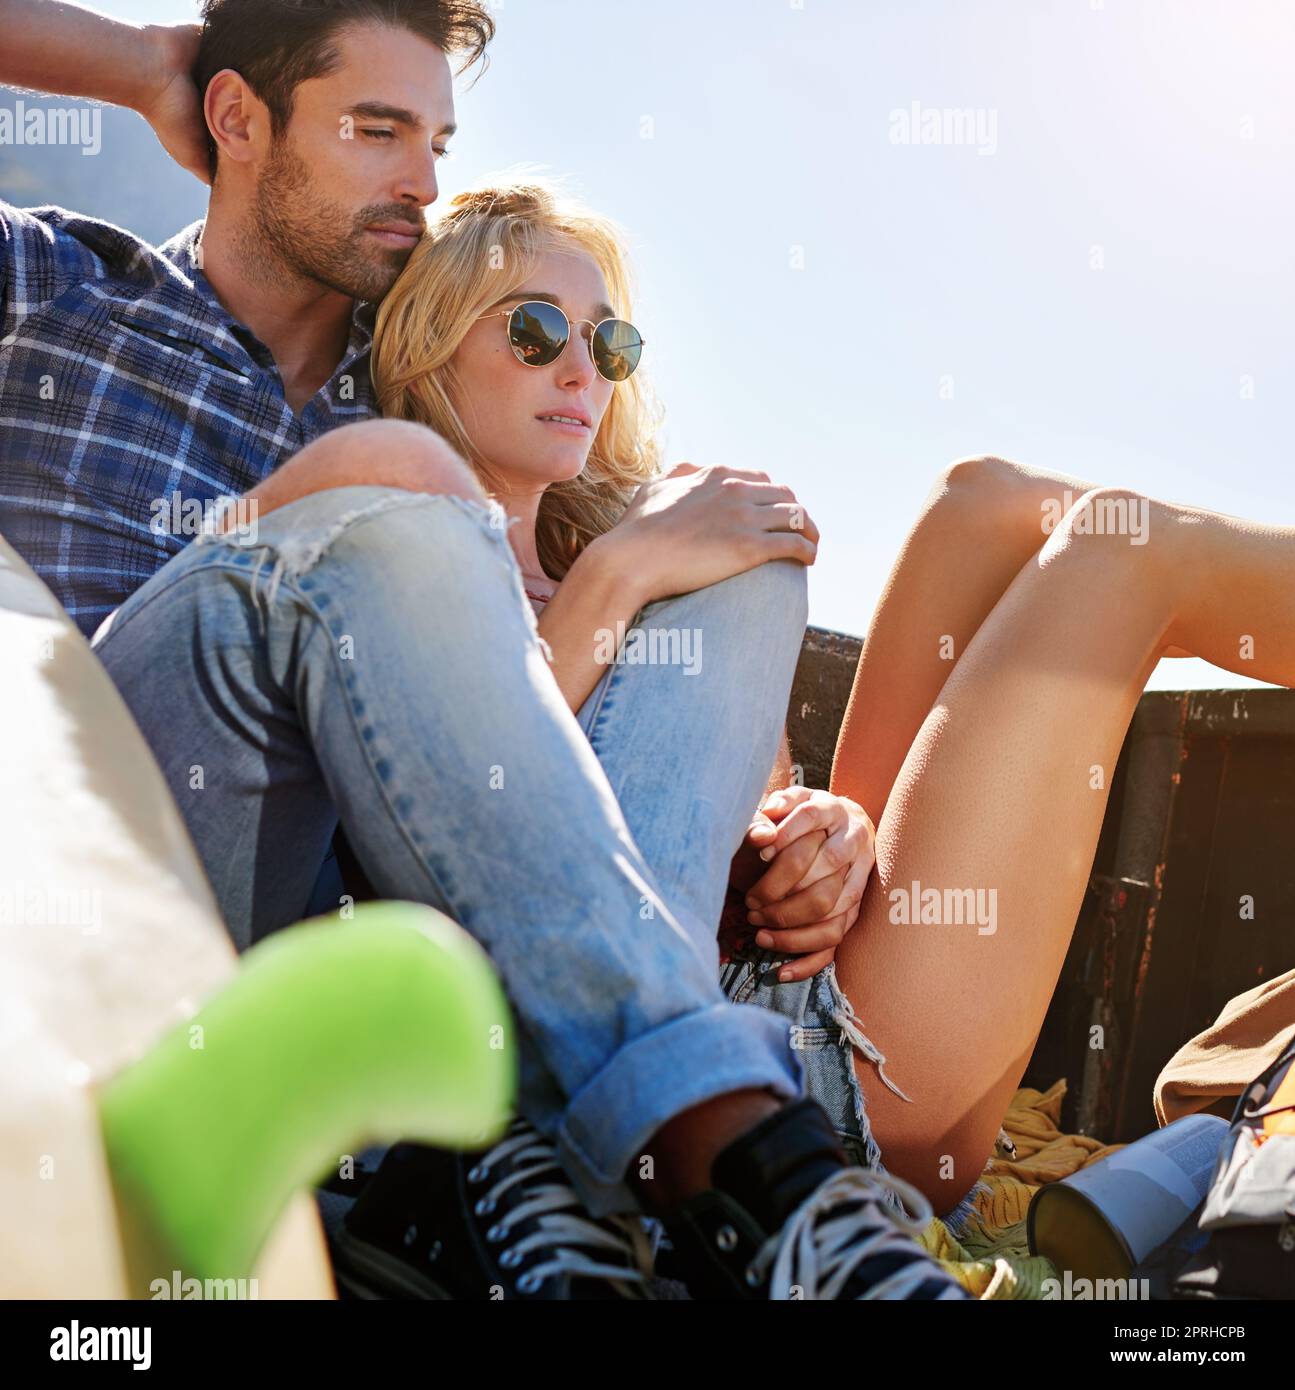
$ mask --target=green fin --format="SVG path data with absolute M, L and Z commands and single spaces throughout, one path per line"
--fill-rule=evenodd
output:
M 505 1130 L 514 1103 L 516 1066 L 510 1012 L 489 957 L 458 925 L 432 908 L 404 902 L 359 905 L 351 922 L 329 917 L 276 932 L 243 955 L 238 972 L 213 999 L 105 1086 L 98 1100 L 132 1292 L 140 1297 L 154 1278 L 246 1279 L 292 1194 L 336 1172 L 347 1154 L 403 1139 L 464 1148 L 493 1141 Z

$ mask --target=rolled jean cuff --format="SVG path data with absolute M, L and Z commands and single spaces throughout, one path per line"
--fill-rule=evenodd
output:
M 639 1207 L 624 1179 L 654 1133 L 672 1118 L 706 1100 L 739 1090 L 769 1088 L 786 1101 L 800 1097 L 803 1085 L 803 1065 L 791 1046 L 785 1021 L 757 1007 L 731 1004 L 727 1000 L 669 1022 L 621 1047 L 608 1064 L 571 1099 L 559 1127 L 558 1140 L 563 1165 L 585 1204 L 596 1217 Z

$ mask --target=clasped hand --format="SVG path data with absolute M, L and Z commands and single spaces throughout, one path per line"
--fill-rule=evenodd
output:
M 834 959 L 836 949 L 857 920 L 866 886 L 875 861 L 875 830 L 864 809 L 852 800 L 824 791 L 795 786 L 772 792 L 754 819 L 739 854 L 755 855 L 767 868 L 746 891 L 747 921 L 756 928 L 755 943 L 762 948 L 799 956 L 779 969 L 779 981 L 803 980 L 819 972 Z

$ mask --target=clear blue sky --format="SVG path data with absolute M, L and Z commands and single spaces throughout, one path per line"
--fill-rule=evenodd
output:
M 811 579 L 811 621 L 861 633 L 903 534 L 938 468 L 958 455 L 990 451 L 1241 515 L 1295 523 L 1292 178 L 1295 167 L 1295 6 L 1273 0 L 656 0 L 504 0 L 489 73 L 459 100 L 460 129 L 443 191 L 518 161 L 570 176 L 585 198 L 632 230 L 642 290 L 637 313 L 669 420 L 668 457 L 760 468 L 795 487 L 825 532 Z M 974 145 L 894 144 L 892 111 L 977 108 L 995 136 L 989 154 Z M 107 0 L 97 8 L 134 20 L 177 21 L 195 14 L 187 0 Z M 1243 683 L 1196 662 L 1162 664 L 1158 685 Z

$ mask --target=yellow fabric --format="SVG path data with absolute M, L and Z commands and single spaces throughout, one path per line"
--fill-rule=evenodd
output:
M 1041 1300 L 1043 1280 L 1060 1277 L 1049 1259 L 1029 1256 L 1025 1219 L 1030 1200 L 1041 1185 L 1058 1180 L 1124 1146 L 1105 1145 L 1090 1137 L 1062 1134 L 1058 1123 L 1067 1082 L 1059 1080 L 1044 1093 L 1027 1087 L 1018 1090 L 1002 1123 L 1015 1145 L 1017 1156 L 1014 1160 L 990 1159 L 980 1179 L 989 1189 L 975 1197 L 975 1210 L 956 1239 L 940 1219 L 933 1219 L 921 1238 L 922 1243 L 965 1288 L 981 1300 Z

